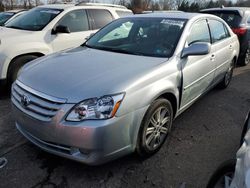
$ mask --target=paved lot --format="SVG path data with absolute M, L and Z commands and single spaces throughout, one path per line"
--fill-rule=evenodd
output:
M 123 158 L 99 167 L 91 167 L 48 154 L 42 151 L 26 141 L 15 129 L 10 110 L 10 100 L 7 96 L 2 94 L 0 101 L 0 156 L 7 157 L 8 163 L 4 168 L 0 169 L 0 187 L 90 187 L 178 187 L 183 184 L 191 188 L 198 188 L 205 187 L 209 177 L 217 166 L 223 161 L 234 157 L 239 145 L 239 140 L 242 126 L 247 112 L 250 107 L 250 64 L 249 66 L 237 68 L 232 82 L 229 88 L 225 90 L 215 90 L 211 91 L 175 120 L 173 130 L 169 139 L 158 153 L 149 159 L 142 161 L 132 155 Z

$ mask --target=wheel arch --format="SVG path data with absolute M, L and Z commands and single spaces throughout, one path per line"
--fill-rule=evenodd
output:
M 173 110 L 173 117 L 174 117 L 176 116 L 178 103 L 177 102 L 177 97 L 171 92 L 165 92 L 161 94 L 156 98 L 156 100 L 160 98 L 162 98 L 166 99 L 171 103 Z
M 21 57 L 29 56 L 34 55 L 32 56 L 37 56 L 37 58 L 44 56 L 45 54 L 38 52 L 33 52 L 29 53 L 18 55 L 11 59 L 11 60 L 8 66 L 7 73 L 7 78 L 8 80 L 11 68 L 14 64 L 15 60 Z
M 234 67 L 236 67 L 238 58 L 236 55 L 234 55 L 232 61 L 233 59 L 234 64 Z

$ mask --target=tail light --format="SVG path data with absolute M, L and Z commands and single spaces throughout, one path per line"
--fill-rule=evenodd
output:
M 239 27 L 241 28 L 232 28 L 232 30 L 235 34 L 239 36 L 239 35 L 243 35 L 247 32 L 247 28 L 243 27 Z

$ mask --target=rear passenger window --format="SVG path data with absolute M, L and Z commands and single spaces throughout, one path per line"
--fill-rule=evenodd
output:
M 211 32 L 212 38 L 212 42 L 214 43 L 222 40 L 229 37 L 229 34 L 226 32 L 224 24 L 222 22 L 215 20 L 209 20 L 209 24 Z
M 117 10 L 116 13 L 117 13 L 119 17 L 125 17 L 130 15 L 134 15 L 133 14 L 132 12 L 124 11 Z
M 210 36 L 207 22 L 205 21 L 207 20 L 202 20 L 197 22 L 192 26 L 192 27 L 189 35 L 187 41 L 188 45 L 191 45 L 192 43 L 199 42 L 206 42 L 210 43 Z
M 59 21 L 57 25 L 61 25 L 66 26 L 69 28 L 70 32 L 77 32 L 89 30 L 89 26 L 86 11 L 84 10 L 75 10 L 68 13 Z
M 223 24 L 225 32 L 226 32 L 226 36 L 229 37 L 231 36 L 229 31 L 227 27 L 225 27 L 227 26 Z
M 88 10 L 91 17 L 91 18 L 93 29 L 99 29 L 103 27 L 109 23 L 113 20 L 113 18 L 110 12 L 106 10 L 98 9 L 90 9 Z

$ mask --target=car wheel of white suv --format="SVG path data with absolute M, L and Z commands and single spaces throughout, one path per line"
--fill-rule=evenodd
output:
M 11 86 L 11 85 L 17 78 L 18 74 L 21 69 L 23 65 L 39 57 L 35 56 L 36 55 L 26 55 L 24 56 L 19 57 L 15 59 L 14 59 L 9 68 L 8 73 L 8 85 Z
M 171 129 L 173 117 L 173 110 L 171 104 L 168 100 L 161 98 L 152 103 L 152 104 L 149 108 L 143 120 L 139 131 L 138 138 L 137 147 L 136 149 L 138 154 L 143 157 L 147 157 L 157 152 L 165 141 Z

